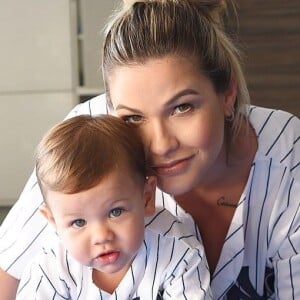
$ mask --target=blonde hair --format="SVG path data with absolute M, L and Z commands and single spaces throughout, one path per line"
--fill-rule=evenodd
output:
M 227 9 L 226 1 L 208 0 L 149 0 L 147 1 L 126 1 L 123 7 L 112 16 L 105 29 L 102 63 L 104 80 L 107 91 L 107 96 L 110 106 L 112 107 L 109 90 L 109 76 L 115 67 L 142 64 L 153 58 L 161 58 L 170 54 L 190 57 L 194 57 L 198 60 L 199 71 L 210 79 L 217 93 L 221 93 L 227 90 L 234 79 L 237 84 L 237 96 L 234 108 L 234 120 L 225 121 L 229 134 L 230 139 L 237 135 L 241 127 L 242 121 L 246 115 L 246 106 L 250 101 L 247 87 L 241 65 L 240 53 L 224 30 L 223 17 L 226 13 Z
M 42 139 L 37 148 L 36 155 L 36 173 L 44 198 L 47 190 L 56 191 L 70 194 L 75 193 L 89 189 L 96 185 L 106 176 L 115 170 L 129 171 L 130 175 L 139 177 L 144 180 L 146 176 L 146 170 L 145 157 L 142 142 L 131 127 L 119 118 L 107 115 L 102 115 L 97 117 L 93 117 L 88 115 L 81 115 L 62 122 L 51 128 Z M 127 173 L 123 176 L 130 176 Z

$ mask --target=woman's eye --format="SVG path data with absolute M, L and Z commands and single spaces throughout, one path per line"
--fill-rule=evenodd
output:
M 138 124 L 142 122 L 143 119 L 142 116 L 138 115 L 128 115 L 130 116 L 125 116 L 121 118 L 127 123 L 131 124 L 135 125 L 133 124 Z
M 122 213 L 124 210 L 125 209 L 119 208 L 115 208 L 111 210 L 109 214 L 109 217 L 113 218 L 115 217 L 119 217 Z
M 86 221 L 82 219 L 76 219 L 78 220 L 74 220 L 71 225 L 72 225 L 72 227 L 80 228 L 86 225 Z
M 174 115 L 175 114 L 179 114 L 187 112 L 191 110 L 192 109 L 192 105 L 187 103 L 183 103 L 185 104 L 181 104 L 175 107 L 175 109 L 174 109 L 172 114 Z

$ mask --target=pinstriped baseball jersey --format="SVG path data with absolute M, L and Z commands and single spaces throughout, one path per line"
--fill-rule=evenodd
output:
M 299 119 L 285 112 L 255 107 L 250 108 L 250 122 L 255 131 L 258 138 L 258 149 L 253 162 L 247 183 L 241 196 L 228 232 L 225 241 L 219 261 L 212 278 L 211 286 L 214 299 L 256 299 L 300 299 L 300 199 L 300 123 Z M 190 216 L 183 211 L 172 198 L 165 194 L 156 199 L 163 199 L 162 205 L 197 232 L 196 226 Z
M 300 202 L 300 125 L 299 119 L 285 112 L 254 107 L 250 107 L 250 122 L 258 137 L 258 149 L 250 171 L 247 184 L 241 196 L 225 241 L 219 261 L 212 278 L 211 286 L 214 294 L 214 299 L 223 299 L 227 297 L 233 299 L 264 299 L 270 297 L 281 299 L 300 299 L 300 240 L 299 226 L 300 222 L 299 206 Z M 37 210 L 42 200 L 34 175 L 32 175 L 18 201 L 1 227 L 0 234 L 0 263 L 2 268 L 17 278 L 20 277 L 22 271 L 35 252 L 52 233 L 48 229 L 46 221 L 42 218 Z M 197 233 L 197 229 L 191 217 L 182 210 L 170 196 L 157 190 L 157 202 L 179 218 Z M 107 113 L 105 96 L 101 95 L 89 101 L 74 108 L 69 117 L 80 114 L 94 114 Z
M 63 248 L 58 241 L 54 242 L 53 247 L 47 247 L 28 269 L 24 272 L 16 299 L 21 300 L 35 299 L 39 300 L 54 299 L 52 300 L 65 299 L 137 299 L 149 300 L 166 299 L 211 299 L 211 295 L 209 290 L 210 278 L 208 267 L 203 252 L 203 248 L 190 231 L 166 210 L 162 209 L 156 213 L 154 217 L 146 219 L 145 234 L 145 239 L 130 268 L 116 290 L 111 294 L 99 289 L 92 281 L 92 269 L 76 262 Z

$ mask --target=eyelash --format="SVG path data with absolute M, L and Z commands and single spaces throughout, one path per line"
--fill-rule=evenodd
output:
M 179 115 L 182 114 L 192 111 L 194 107 L 192 104 L 188 103 L 182 103 L 182 104 L 175 106 L 172 111 L 171 115 L 173 116 L 179 114 Z M 130 115 L 122 117 L 122 118 L 125 122 L 130 124 L 133 125 L 138 125 L 142 123 L 143 121 L 143 116 L 137 115 Z M 180 108 L 184 108 L 183 111 L 177 111 L 178 109 L 182 109 Z M 139 120 L 134 120 L 135 118 Z
M 142 118 L 144 117 L 137 115 L 127 115 L 129 116 L 125 116 L 121 118 L 127 123 L 133 125 L 140 124 L 142 122 Z M 138 121 L 134 120 L 134 118 L 138 118 L 139 119 Z
M 193 109 L 193 105 L 189 103 L 182 103 L 182 104 L 175 106 L 175 108 L 173 110 L 172 115 L 181 114 L 187 113 L 188 112 L 192 110 Z M 182 111 L 180 111 L 176 112 L 176 110 L 180 109 L 183 108 L 185 109 Z
M 81 228 L 85 226 L 86 225 L 86 221 L 82 219 L 79 219 L 75 220 L 71 222 L 71 226 L 77 228 Z M 80 226 L 81 225 L 75 224 L 79 221 L 84 223 L 84 224 Z
M 111 210 L 110 209 L 109 215 L 108 213 L 109 218 L 115 218 L 120 216 L 125 210 L 124 208 L 118 207 Z M 71 227 L 77 228 L 81 228 L 85 226 L 87 222 L 83 219 L 77 219 L 71 222 Z M 80 222 L 84 224 L 78 225 L 77 223 Z

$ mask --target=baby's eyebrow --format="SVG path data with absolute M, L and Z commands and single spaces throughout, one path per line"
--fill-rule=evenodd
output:
M 79 212 L 77 213 L 69 213 L 63 214 L 63 217 L 78 217 L 82 214 Z

